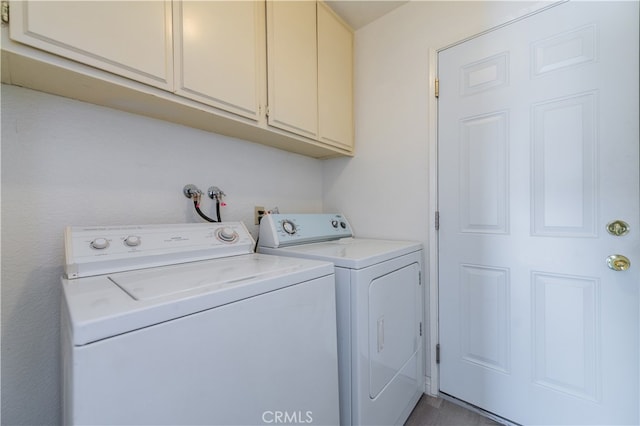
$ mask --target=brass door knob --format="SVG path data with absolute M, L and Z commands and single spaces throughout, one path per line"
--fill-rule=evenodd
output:
M 611 269 L 615 271 L 624 271 L 629 269 L 631 264 L 630 260 L 625 256 L 618 254 L 608 256 L 606 260 L 607 266 Z
M 606 228 L 608 232 L 612 235 L 617 236 L 623 236 L 629 233 L 629 224 L 621 220 L 616 220 L 607 224 Z

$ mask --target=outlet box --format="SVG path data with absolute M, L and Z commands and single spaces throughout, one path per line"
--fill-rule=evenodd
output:
M 259 225 L 260 223 L 261 218 L 266 214 L 265 208 L 262 206 L 255 206 L 254 209 L 254 219 L 255 225 Z

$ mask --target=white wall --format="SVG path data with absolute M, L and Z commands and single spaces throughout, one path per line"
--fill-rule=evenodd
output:
M 223 211 L 223 220 L 244 221 L 254 233 L 253 205 L 280 206 L 280 211 L 317 212 L 322 210 L 322 161 L 305 157 L 168 123 L 12 86 L 2 85 L 2 299 L 2 424 L 50 425 L 60 423 L 59 330 L 60 279 L 63 262 L 63 228 L 68 225 L 106 225 L 199 222 L 190 202 L 182 193 L 183 185 L 192 183 L 205 190 L 213 184 L 226 192 L 228 205 Z M 202 209 L 213 215 L 211 200 L 207 198 Z
M 434 218 L 429 216 L 429 134 L 428 117 L 435 112 L 429 110 L 429 49 L 439 49 L 549 4 L 544 2 L 502 1 L 489 2 L 481 1 L 462 2 L 458 1 L 412 1 L 356 32 L 355 41 L 355 75 L 356 157 L 352 159 L 334 159 L 324 161 L 324 211 L 341 211 L 348 217 L 357 236 L 420 240 L 428 250 L 429 234 Z

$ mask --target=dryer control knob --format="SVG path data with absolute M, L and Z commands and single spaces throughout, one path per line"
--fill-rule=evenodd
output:
M 101 250 L 106 248 L 110 245 L 109 244 L 108 240 L 105 238 L 97 238 L 92 241 L 91 240 L 90 246 L 95 249 Z
M 282 227 L 285 232 L 290 235 L 294 235 L 297 231 L 296 226 L 294 223 L 289 220 L 284 220 L 282 223 Z
M 126 245 L 132 247 L 138 246 L 141 244 L 141 240 L 140 237 L 132 235 L 128 236 L 124 239 L 125 246 Z

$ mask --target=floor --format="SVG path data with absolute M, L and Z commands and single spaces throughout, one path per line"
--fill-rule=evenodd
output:
M 462 407 L 451 402 L 440 398 L 435 398 L 424 394 L 407 420 L 404 426 L 493 426 L 501 424 L 479 414 Z

